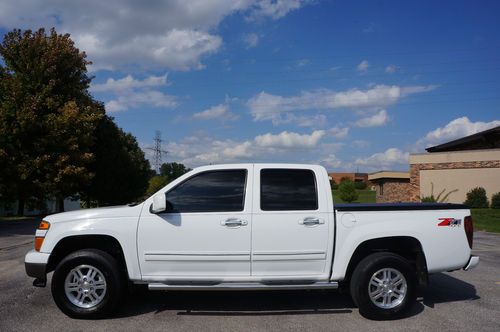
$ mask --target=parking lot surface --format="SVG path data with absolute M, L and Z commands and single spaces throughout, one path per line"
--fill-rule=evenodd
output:
M 408 317 L 393 321 L 371 321 L 361 317 L 348 295 L 330 291 L 204 292 L 158 292 L 138 291 L 133 294 L 128 294 L 116 315 L 108 319 L 90 321 L 70 319 L 60 312 L 52 300 L 49 287 L 39 288 L 32 287 L 32 279 L 25 275 L 23 261 L 24 255 L 33 245 L 33 238 L 36 221 L 1 221 L 0 226 L 0 331 L 108 331 L 112 330 L 135 331 L 256 331 L 273 330 L 332 331 L 336 330 L 351 331 L 500 331 L 500 235 L 476 231 L 474 241 L 474 252 L 481 257 L 480 265 L 470 272 L 458 271 L 433 275 L 430 286 L 422 292 L 422 296 Z

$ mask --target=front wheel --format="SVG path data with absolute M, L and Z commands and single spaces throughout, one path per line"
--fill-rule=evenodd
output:
M 388 319 L 400 317 L 408 311 L 414 303 L 416 298 L 416 288 L 417 282 L 415 270 L 406 259 L 396 254 L 383 252 L 370 255 L 365 258 L 358 264 L 353 273 L 350 285 L 350 289 L 353 300 L 358 306 L 360 312 L 364 317 L 372 319 Z
M 113 257 L 104 251 L 93 249 L 86 249 L 74 252 L 63 259 L 56 268 L 52 278 L 51 290 L 56 305 L 67 315 L 74 318 L 96 318 L 101 317 L 110 312 L 115 308 L 122 294 L 122 280 L 120 273 L 119 265 Z

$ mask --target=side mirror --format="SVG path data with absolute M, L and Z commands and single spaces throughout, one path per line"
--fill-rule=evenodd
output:
M 153 197 L 153 202 L 150 209 L 151 213 L 158 214 L 166 211 L 166 207 L 167 203 L 166 199 L 166 195 L 164 193 L 162 194 L 158 194 L 154 196 Z

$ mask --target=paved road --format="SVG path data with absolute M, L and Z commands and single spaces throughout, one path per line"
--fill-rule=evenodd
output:
M 109 319 L 90 321 L 70 319 L 60 312 L 52 301 L 49 288 L 35 288 L 31 286 L 32 280 L 24 275 L 23 256 L 31 248 L 35 222 L 0 222 L 0 331 L 92 331 L 111 330 L 142 331 L 146 330 L 179 331 L 221 331 L 276 330 L 329 331 L 333 330 L 354 331 L 366 330 L 371 331 L 401 330 L 412 331 L 500 331 L 500 236 L 482 232 L 475 233 L 475 252 L 481 256 L 481 264 L 474 270 L 469 272 L 459 271 L 431 276 L 431 285 L 423 292 L 423 299 L 417 303 L 408 317 L 397 321 L 375 322 L 364 319 L 353 306 L 349 296 L 330 291 L 204 292 L 140 292 L 126 299 L 117 315 Z

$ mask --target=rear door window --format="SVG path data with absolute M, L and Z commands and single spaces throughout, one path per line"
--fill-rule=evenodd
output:
M 316 181 L 313 170 L 295 169 L 262 169 L 260 173 L 261 189 L 260 187 L 261 198 L 260 203 L 261 210 L 266 211 L 301 210 L 318 210 L 318 199 Z

